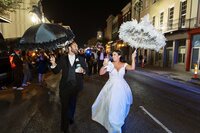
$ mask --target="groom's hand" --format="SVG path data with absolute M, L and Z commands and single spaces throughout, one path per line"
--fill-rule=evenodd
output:
M 79 71 L 76 73 L 80 73 L 85 74 L 85 70 L 81 67 L 79 67 L 78 70 Z

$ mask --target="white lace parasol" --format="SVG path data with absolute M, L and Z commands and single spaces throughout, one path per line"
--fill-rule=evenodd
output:
M 157 51 L 160 51 L 158 50 L 166 45 L 166 39 L 162 33 L 155 29 L 151 23 L 150 23 L 149 19 L 149 15 L 147 15 L 142 18 L 140 23 L 137 22 L 137 20 L 128 21 L 124 23 L 120 26 L 119 33 L 119 38 L 123 40 L 124 42 L 128 43 L 131 47 L 149 49 L 153 49 Z

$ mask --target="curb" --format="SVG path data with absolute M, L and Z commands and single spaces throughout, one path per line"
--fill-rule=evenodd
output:
M 198 86 L 198 88 L 195 86 L 196 87 L 192 86 L 191 86 L 187 84 L 182 83 L 179 81 L 165 77 L 158 74 L 153 73 L 139 70 L 136 70 L 135 73 L 146 76 L 152 78 L 156 80 L 158 80 L 165 83 L 170 84 L 183 89 L 197 94 L 200 94 L 200 90 Z

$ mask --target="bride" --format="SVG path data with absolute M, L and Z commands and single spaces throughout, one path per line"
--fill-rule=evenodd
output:
M 102 125 L 107 129 L 109 133 L 120 133 L 122 132 L 121 127 L 123 126 L 125 119 L 128 114 L 130 107 L 132 103 L 132 93 L 130 88 L 124 78 L 125 70 L 135 70 L 135 64 L 136 50 L 132 55 L 132 64 L 130 65 L 126 63 L 121 62 L 121 51 L 117 50 L 116 50 L 112 53 L 113 61 L 113 62 L 108 61 L 108 59 L 104 59 L 103 67 L 100 70 L 99 74 L 102 75 L 106 73 L 107 72 L 109 72 L 109 78 L 96 99 L 93 105 L 92 106 L 92 118 L 95 122 L 96 121 Z

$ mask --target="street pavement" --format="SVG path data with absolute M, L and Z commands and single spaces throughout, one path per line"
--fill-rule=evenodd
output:
M 22 133 L 23 131 L 23 129 L 27 124 L 33 115 L 34 115 L 37 108 L 39 102 L 37 101 L 41 95 L 42 91 L 41 92 L 42 87 L 38 85 L 33 83 L 29 87 L 25 87 L 25 89 L 23 90 L 14 90 L 10 88 L 6 90 L 1 90 L 0 93 L 0 120 L 1 118 L 0 125 L 0 132 L 3 133 Z
M 101 89 L 105 83 L 108 77 L 109 76 L 104 76 L 94 75 L 92 76 L 86 76 L 85 79 L 85 83 L 84 88 L 80 93 L 78 97 L 76 114 L 75 115 L 75 122 L 74 124 L 70 126 L 70 129 L 71 133 L 89 133 L 87 132 L 96 133 L 105 133 L 107 132 L 104 127 L 99 124 L 95 122 L 91 119 L 91 109 L 92 105 L 94 102 Z M 131 106 L 130 112 L 128 117 L 127 117 L 125 126 L 123 128 L 123 132 L 125 133 L 140 132 L 140 133 L 146 131 L 151 132 L 160 133 L 164 132 L 162 128 L 154 123 L 150 122 L 145 122 L 147 121 L 151 121 L 151 119 L 143 114 L 143 112 L 133 106 Z M 50 96 L 50 101 L 52 102 L 48 103 L 44 104 L 47 105 L 51 104 L 51 109 L 44 109 L 42 110 L 47 110 L 46 114 L 50 114 L 49 116 L 52 120 L 53 118 L 54 126 L 54 132 L 59 132 L 60 118 L 59 112 L 60 108 L 59 104 L 56 99 L 57 98 L 51 98 L 55 96 L 56 95 L 57 94 L 52 92 L 57 92 L 57 87 L 54 85 L 57 84 L 55 79 L 59 79 L 59 75 L 51 75 L 46 81 L 48 82 L 46 86 L 52 86 L 48 84 L 51 84 L 55 87 L 53 91 L 53 86 L 51 89 L 51 93 L 55 95 L 51 95 Z M 49 132 L 52 132 L 51 128 L 46 128 L 48 127 L 45 119 L 41 120 L 42 116 L 41 118 L 41 111 L 37 112 L 32 122 L 26 127 L 24 132 L 33 133 L 39 132 L 43 133 L 44 131 L 48 129 Z M 54 110 L 56 115 L 50 115 L 53 113 L 49 113 L 53 110 Z M 37 126 L 39 124 L 45 126 Z M 142 124 L 144 127 L 140 128 Z M 52 99 L 56 100 L 52 101 Z M 45 106 L 42 107 L 45 108 Z M 40 129 L 37 128 L 39 127 Z
M 60 133 L 60 107 L 58 93 L 58 86 L 60 75 L 53 75 L 52 73 L 48 73 L 46 78 L 47 86 L 41 86 L 34 82 L 28 87 L 21 91 L 19 90 L 13 90 L 10 88 L 6 90 L 0 90 L 0 125 L 1 133 Z M 79 95 L 77 105 L 77 109 L 75 117 L 75 124 L 71 125 L 70 129 L 72 133 L 106 133 L 107 131 L 99 124 L 91 120 L 91 107 L 98 94 L 109 76 L 105 76 L 101 77 L 97 75 L 92 76 L 85 76 L 85 82 L 84 89 Z M 123 128 L 123 133 L 131 133 L 135 132 L 140 133 L 159 133 L 166 132 L 162 127 L 157 124 L 145 113 L 141 111 L 140 104 L 134 103 L 134 106 L 131 106 L 131 110 L 126 120 L 126 124 Z M 194 84 L 192 82 L 188 82 L 188 80 L 181 80 L 181 74 L 172 73 L 172 71 L 161 71 L 151 70 L 147 68 L 139 69 L 134 73 L 141 75 L 150 74 L 150 77 L 156 77 L 157 75 L 156 81 L 162 78 L 166 78 L 163 80 L 167 80 L 171 79 L 169 83 L 179 82 L 188 86 L 196 88 L 198 93 L 199 87 L 198 82 Z M 140 101 L 141 97 L 136 96 L 136 101 Z M 134 83 L 131 88 L 137 88 Z M 176 78 L 171 78 L 172 75 L 176 75 Z M 132 90 L 133 92 L 137 94 L 137 90 Z M 129 78 L 129 82 L 133 79 Z M 189 73 L 187 77 L 189 80 Z M 186 91 L 190 90 L 184 89 Z

